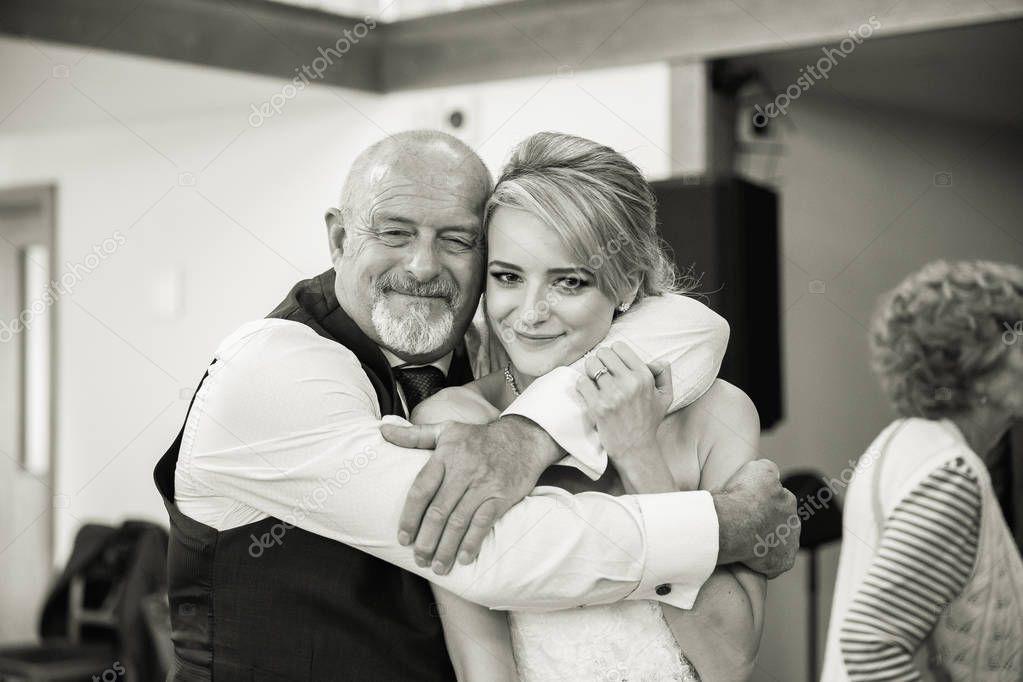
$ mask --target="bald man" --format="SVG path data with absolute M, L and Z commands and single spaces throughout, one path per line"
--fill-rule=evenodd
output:
M 578 402 L 567 398 L 579 374 L 562 367 L 532 385 L 502 418 L 487 426 L 452 424 L 428 431 L 399 429 L 415 404 L 440 388 L 473 379 L 464 338 L 481 294 L 484 254 L 482 212 L 492 182 L 479 156 L 457 139 L 435 131 L 413 131 L 389 137 L 360 154 L 346 179 L 339 206 L 326 216 L 333 269 L 298 283 L 267 319 L 246 323 L 220 344 L 188 411 L 181 433 L 155 469 L 155 478 L 170 516 L 169 591 L 175 650 L 174 680 L 455 680 L 427 579 L 474 602 L 497 608 L 559 608 L 624 599 L 654 599 L 688 609 L 715 565 L 741 561 L 771 575 L 790 567 L 795 550 L 784 545 L 756 557 L 756 537 L 774 529 L 796 510 L 770 467 L 751 462 L 721 491 L 614 497 L 534 487 L 542 471 L 558 461 L 596 478 L 608 461 Z M 727 341 L 727 324 L 697 301 L 675 297 L 641 303 L 629 313 L 629 338 L 642 342 L 643 330 L 673 319 L 687 332 L 657 343 L 677 375 L 695 378 L 674 388 L 679 404 L 695 400 L 713 381 Z

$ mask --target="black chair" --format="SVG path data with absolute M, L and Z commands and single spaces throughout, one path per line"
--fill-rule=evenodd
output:
M 0 682 L 25 682 L 94 680 L 96 676 L 106 679 L 111 675 L 126 682 L 143 679 L 157 679 L 166 672 L 161 655 L 147 633 L 142 599 L 151 593 L 166 594 L 166 531 L 152 523 L 130 521 L 117 528 L 89 523 L 79 530 L 68 564 L 50 591 L 41 613 L 39 629 L 40 643 L 0 648 Z
M 827 544 L 842 539 L 842 515 L 839 503 L 834 491 L 821 473 L 813 471 L 798 471 L 785 475 L 781 482 L 797 499 L 797 507 L 801 521 L 800 549 L 808 552 L 808 568 L 807 589 L 808 597 L 807 616 L 808 638 L 808 674 L 807 679 L 811 682 L 818 679 L 817 641 L 818 623 L 818 549 Z

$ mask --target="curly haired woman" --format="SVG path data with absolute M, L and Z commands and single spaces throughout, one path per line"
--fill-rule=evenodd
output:
M 1023 341 L 1006 342 L 1002 334 L 1023 318 L 1023 269 L 1010 265 L 984 261 L 956 262 L 937 261 L 908 277 L 888 295 L 874 317 L 871 340 L 874 369 L 899 418 L 881 432 L 858 465 L 846 498 L 845 533 L 833 603 L 823 678 L 826 682 L 880 680 L 1023 681 L 1023 564 L 994 494 L 985 457 L 1023 413 Z

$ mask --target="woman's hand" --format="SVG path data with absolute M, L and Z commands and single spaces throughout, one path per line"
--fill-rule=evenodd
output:
M 586 402 L 588 415 L 597 427 L 601 443 L 612 457 L 625 455 L 637 448 L 643 449 L 656 443 L 656 433 L 672 400 L 671 370 L 665 363 L 655 363 L 648 367 L 625 343 L 617 342 L 611 347 L 601 347 L 585 361 L 587 376 L 579 380 L 577 388 Z
M 670 367 L 663 363 L 645 364 L 625 343 L 617 342 L 610 348 L 600 348 L 585 361 L 587 377 L 582 377 L 576 386 L 586 403 L 588 415 L 595 425 L 601 442 L 622 478 L 627 492 L 664 492 L 676 489 L 657 440 L 657 430 L 664 418 L 672 399 Z

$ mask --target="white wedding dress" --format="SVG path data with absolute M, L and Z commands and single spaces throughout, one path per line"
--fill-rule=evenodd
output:
M 518 675 L 521 682 L 698 682 L 700 678 L 683 654 L 664 618 L 659 604 L 653 601 L 636 600 L 550 612 L 509 612 L 509 620 Z

